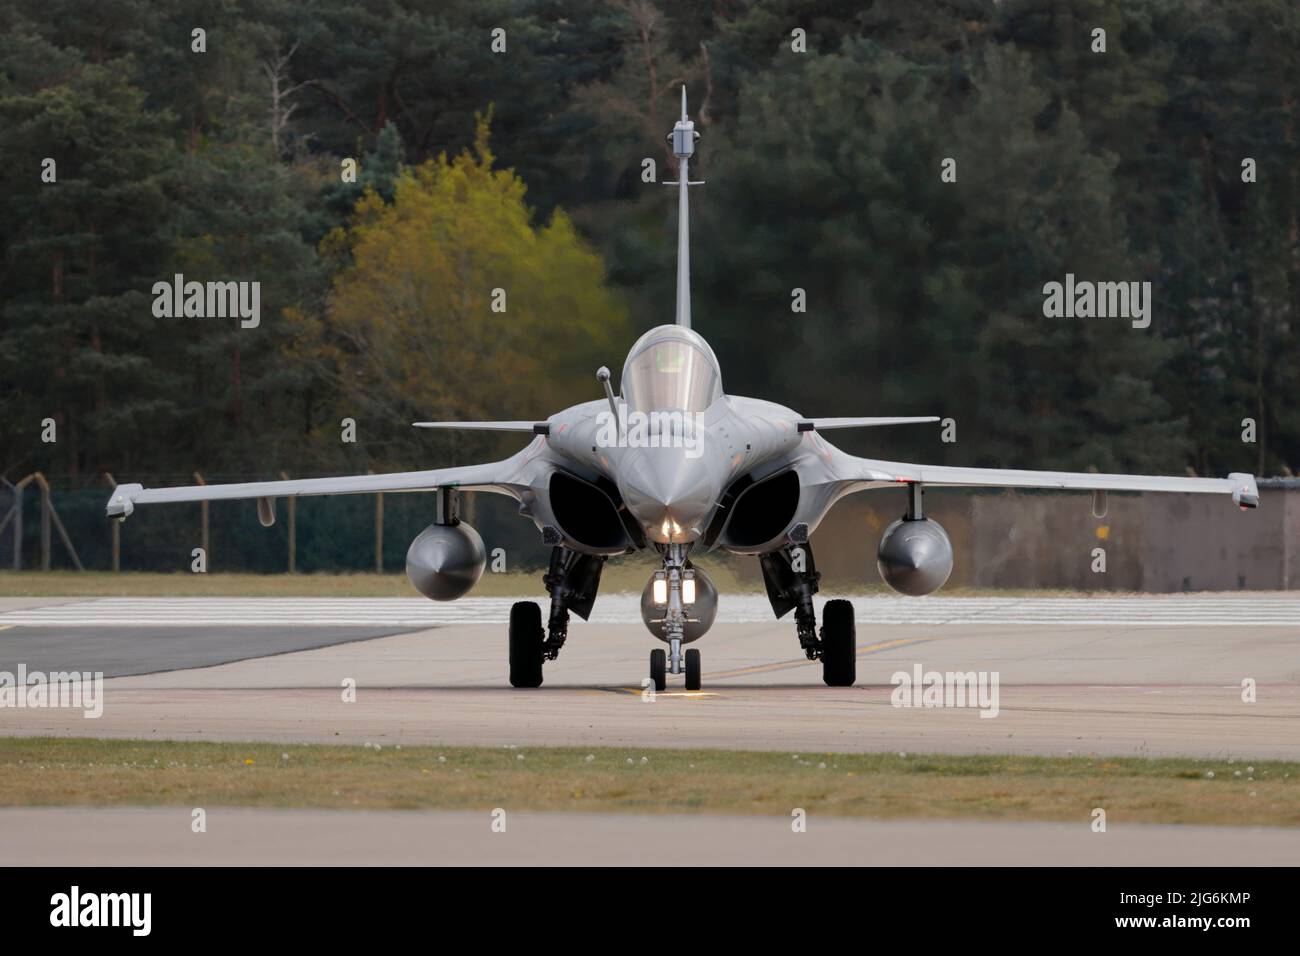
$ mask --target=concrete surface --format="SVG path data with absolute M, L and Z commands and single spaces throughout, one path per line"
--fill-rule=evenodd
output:
M 438 603 L 416 596 L 405 598 L 312 598 L 276 597 L 82 598 L 45 606 L 15 605 L 16 599 L 0 598 L 0 626 L 79 627 L 119 626 L 172 628 L 226 625 L 304 627 L 356 626 L 419 629 L 447 625 L 508 622 L 510 607 L 518 598 L 470 596 L 451 603 Z M 953 597 L 937 595 L 920 598 L 881 595 L 851 597 L 859 624 L 1032 624 L 1068 627 L 1088 625 L 1158 626 L 1186 624 L 1248 626 L 1300 625 L 1300 593 L 1211 593 L 1180 595 L 1097 595 L 1082 597 L 1008 596 Z M 723 594 L 717 613 L 717 624 L 773 624 L 772 610 L 764 594 Z M 590 622 L 597 624 L 631 624 L 640 621 L 639 594 L 611 593 L 598 597 Z M 819 608 L 828 599 L 840 596 L 828 591 L 818 596 Z
M 790 622 L 717 625 L 702 641 L 704 690 L 688 695 L 677 678 L 650 703 L 640 688 L 653 640 L 640 625 L 575 622 L 561 658 L 547 665 L 545 687 L 532 692 L 508 687 L 505 628 L 498 624 L 461 624 L 194 669 L 107 680 L 103 718 L 87 721 L 78 710 L 0 709 L 0 734 L 60 734 L 198 739 L 468 744 L 681 746 L 838 751 L 896 750 L 962 753 L 1107 754 L 1300 759 L 1300 625 L 1163 624 L 1147 616 L 1138 623 L 1060 624 L 1031 599 L 1019 599 L 1013 614 L 1039 623 L 976 624 L 977 608 L 940 615 L 953 623 L 881 624 L 859 620 L 859 686 L 835 690 L 822 685 L 819 666 L 801 658 Z M 891 707 L 891 675 L 920 663 L 925 670 L 997 672 L 1000 682 L 1000 714 L 987 720 L 975 709 L 907 709 Z M 141 628 L 138 640 L 122 639 L 122 652 L 149 659 L 161 641 L 183 646 L 196 640 L 194 627 L 173 625 Z M 1146 612 L 1148 598 L 1131 598 L 1129 611 L 1109 612 L 1118 622 Z M 251 638 L 245 627 L 229 627 L 229 640 L 242 657 Z M 347 677 L 357 681 L 357 702 L 343 703 L 340 686 Z M 75 631 L 50 624 L 40 628 L 54 644 Z M 1244 704 L 1240 688 L 1246 678 L 1257 683 L 1257 702 Z M 312 628 L 285 625 L 283 630 L 311 635 Z M 260 601 L 245 600 L 246 613 L 256 613 Z

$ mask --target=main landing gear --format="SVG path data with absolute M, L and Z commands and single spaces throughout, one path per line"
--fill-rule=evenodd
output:
M 852 604 L 844 600 L 826 601 L 819 630 L 813 602 L 820 579 L 806 540 L 760 556 L 767 594 L 778 619 L 793 610 L 800 645 L 809 660 L 821 660 L 824 683 L 834 687 L 849 687 L 856 681 L 856 634 Z M 670 544 L 662 548 L 663 568 L 655 573 L 642 599 L 643 620 L 667 643 L 667 649 L 657 648 L 650 653 L 649 678 L 657 692 L 666 690 L 668 674 L 683 675 L 686 690 L 699 691 L 703 682 L 700 650 L 682 646 L 708 628 L 716 608 L 716 592 L 703 573 L 689 566 L 686 545 Z M 543 682 L 543 663 L 556 659 L 566 640 L 570 611 L 588 620 L 595 599 L 605 558 L 586 555 L 563 546 L 553 548 L 549 568 L 543 579 L 551 599 L 550 614 L 544 625 L 539 604 L 519 601 L 511 609 L 509 631 L 510 684 L 518 688 L 538 688 Z
M 534 602 L 516 602 L 511 609 L 509 629 L 509 654 L 510 684 L 517 688 L 536 688 L 542 685 L 544 661 L 556 659 L 566 640 L 570 610 L 586 621 L 589 617 L 597 592 L 605 558 L 583 554 L 563 546 L 553 548 L 549 568 L 543 580 L 551 599 L 549 618 L 543 630 L 540 606 Z
M 822 660 L 823 681 L 829 686 L 838 687 L 852 686 L 856 679 L 856 634 L 852 604 L 845 600 L 832 600 L 825 603 L 822 628 L 818 631 L 812 596 L 817 593 L 820 575 L 816 570 L 810 546 L 805 541 L 759 556 L 769 600 L 778 619 L 794 609 L 799 643 L 809 660 Z

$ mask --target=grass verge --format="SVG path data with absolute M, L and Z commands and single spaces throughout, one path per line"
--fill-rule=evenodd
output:
M 237 573 L 178 573 L 70 571 L 30 572 L 0 571 L 0 597 L 87 597 L 132 596 L 337 597 L 420 597 L 404 574 L 345 573 L 265 574 Z M 543 570 L 485 573 L 469 596 L 475 597 L 544 596 Z M 610 562 L 602 575 L 601 593 L 640 592 L 649 577 L 652 566 L 640 561 Z M 725 592 L 736 593 L 761 590 L 761 583 L 742 582 L 728 567 L 708 564 L 703 567 Z
M 0 598 L 27 597 L 184 597 L 189 596 L 282 597 L 419 597 L 404 574 L 344 573 L 259 574 L 243 573 L 175 573 L 83 571 L 17 572 L 0 570 Z M 473 597 L 538 597 L 545 594 L 540 570 L 484 574 L 469 596 Z M 642 554 L 609 561 L 602 574 L 601 593 L 640 592 L 656 565 Z M 746 576 L 737 562 L 705 560 L 700 563 L 724 595 L 763 593 L 762 579 L 756 573 Z M 942 590 L 942 596 L 1045 597 L 1084 597 L 1084 592 L 1053 589 L 982 589 L 953 587 Z M 822 581 L 824 595 L 867 595 L 890 596 L 895 594 L 874 578 L 874 568 L 864 582 Z M 1122 592 L 1103 592 L 1110 597 Z
M 1093 808 L 1106 808 L 1109 822 L 1141 822 L 1300 826 L 1300 764 L 1262 761 L 1251 763 L 1181 759 L 792 753 L 630 748 L 578 748 L 386 747 L 163 742 L 85 738 L 0 738 L 0 806 L 139 805 L 302 807 L 350 809 L 489 809 L 497 806 L 523 810 L 627 812 L 702 812 L 788 815 L 795 806 L 816 814 L 855 817 L 1090 821 Z

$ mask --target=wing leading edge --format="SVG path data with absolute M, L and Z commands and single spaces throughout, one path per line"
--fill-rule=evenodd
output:
M 484 464 L 423 471 L 339 477 L 188 486 L 148 489 L 139 484 L 120 484 L 113 490 L 106 508 L 107 516 L 124 518 L 133 512 L 135 505 L 145 504 L 363 493 L 431 491 L 443 486 L 513 494 L 512 489 L 523 485 L 518 476 L 519 456 L 510 459 Z
M 875 427 L 940 422 L 939 416 L 924 416 L 922 417 L 841 417 L 812 419 L 798 421 L 798 431 L 806 431 L 863 427 Z
M 458 421 L 454 422 L 413 422 L 413 427 L 431 429 L 473 430 L 487 431 L 531 432 L 535 434 L 549 434 L 549 426 L 547 422 L 523 421 Z
M 1258 491 L 1255 476 L 1244 473 L 1231 473 L 1225 479 L 1169 476 L 1148 476 L 1119 474 L 1040 471 L 939 466 L 871 460 L 847 456 L 854 464 L 857 475 L 841 475 L 842 479 L 871 482 L 919 482 L 930 486 L 1027 488 L 1102 491 L 1118 491 L 1226 494 L 1244 510 L 1258 507 Z

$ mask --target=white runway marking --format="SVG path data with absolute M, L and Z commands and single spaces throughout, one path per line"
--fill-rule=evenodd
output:
M 419 598 L 97 598 L 44 607 L 18 609 L 0 613 L 0 626 L 139 626 L 232 625 L 430 627 L 445 625 L 507 623 L 513 598 L 469 598 L 443 605 Z M 1166 626 L 1183 624 L 1205 626 L 1300 626 L 1300 593 L 1260 593 L 1061 598 L 1031 597 L 851 597 L 860 624 Z M 764 595 L 722 595 L 718 623 L 758 624 L 775 620 Z M 599 596 L 591 619 L 595 624 L 633 623 L 639 620 L 639 597 L 631 593 Z M 831 595 L 818 595 L 819 610 Z M 534 599 L 546 607 L 545 596 Z

